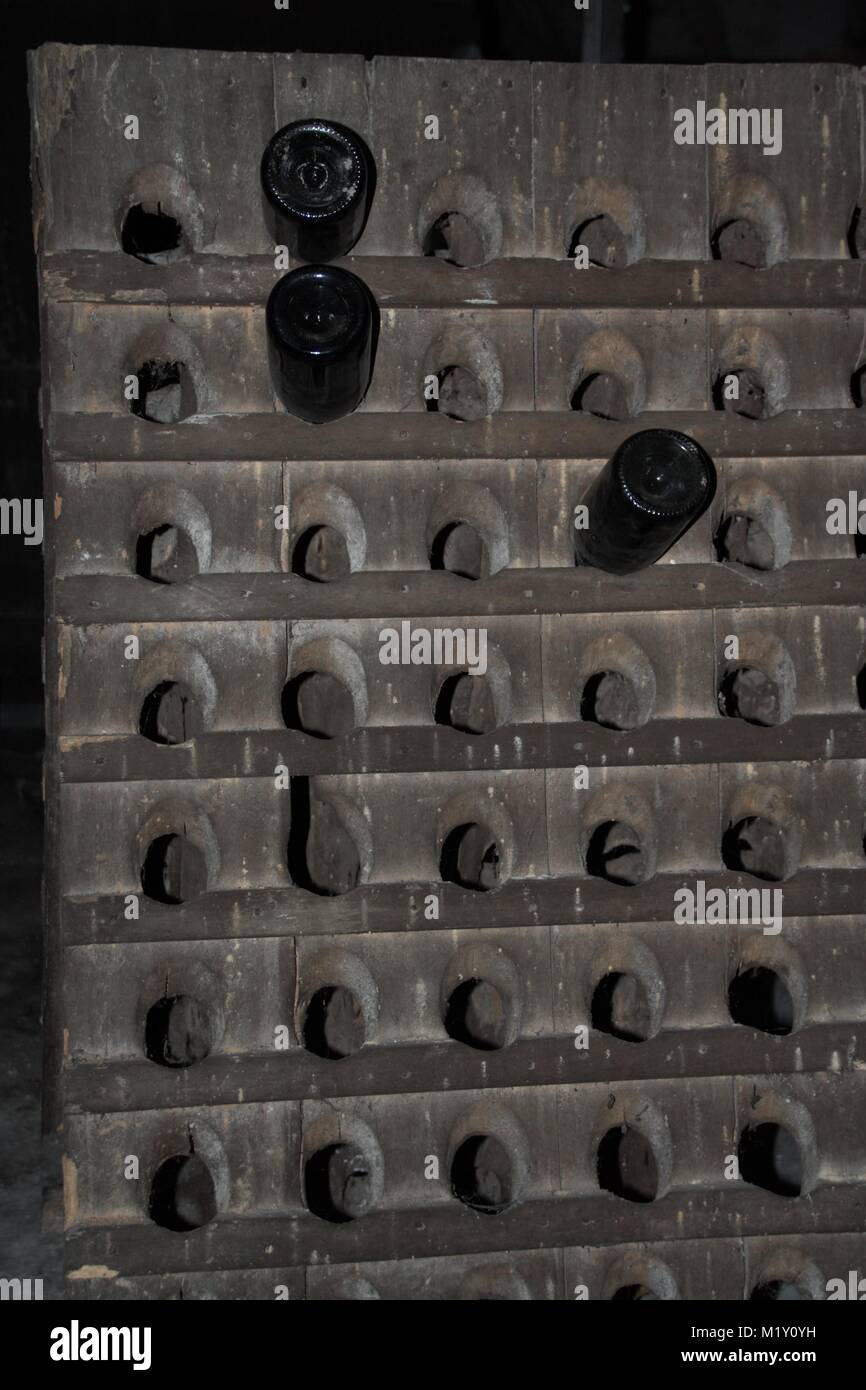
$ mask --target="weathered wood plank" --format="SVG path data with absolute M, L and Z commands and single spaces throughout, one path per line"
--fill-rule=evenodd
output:
M 759 422 L 726 412 L 654 412 L 622 422 L 604 420 L 584 413 L 552 411 L 500 414 L 475 422 L 456 421 L 438 413 L 362 412 L 333 424 L 310 426 L 286 414 L 221 416 L 169 428 L 131 416 L 56 414 L 48 421 L 49 442 L 57 462 L 101 461 L 260 460 L 308 459 L 313 451 L 319 459 L 553 458 L 570 457 L 607 458 L 630 434 L 645 428 L 671 428 L 692 435 L 715 458 L 755 459 L 799 455 L 860 455 L 866 452 L 866 417 L 853 407 L 839 411 L 793 411 Z
M 818 1072 L 832 1068 L 834 1056 L 845 1057 L 858 1038 L 858 1024 L 828 1023 L 785 1037 L 771 1037 L 747 1028 L 694 1029 L 664 1032 L 638 1045 L 605 1035 L 584 1051 L 576 1050 L 573 1037 L 519 1039 L 503 1050 L 481 1052 L 449 1042 L 374 1047 L 340 1059 L 339 1065 L 323 1068 L 321 1060 L 299 1050 L 283 1054 L 210 1058 L 179 1072 L 146 1062 L 72 1063 L 65 1068 L 65 1090 L 70 1109 L 98 1114 L 236 1103 L 240 1088 L 247 1103 L 304 1098 L 311 1094 L 334 1097 L 415 1093 L 523 1086 L 531 1073 L 533 1086 L 653 1079 Z
M 863 566 L 857 559 L 830 561 L 798 561 L 778 571 L 759 572 L 728 564 L 656 565 L 634 576 L 614 576 L 591 568 L 501 571 L 491 579 L 475 581 L 467 594 L 467 581 L 443 571 L 354 574 L 347 580 L 320 586 L 290 574 L 208 574 L 198 576 L 194 584 L 151 586 L 137 577 L 109 575 L 73 576 L 57 581 L 57 617 L 64 622 L 79 625 L 93 623 L 198 621 L 351 618 L 386 614 L 391 618 L 435 616 L 471 607 L 472 615 L 653 612 L 678 609 L 706 611 L 718 607 L 785 607 L 798 604 L 857 605 L 863 603 Z
M 866 1184 L 845 1183 L 821 1188 L 804 1201 L 782 1201 L 775 1195 L 742 1186 L 690 1193 L 674 1192 L 650 1204 L 623 1203 L 609 1194 L 583 1198 L 555 1197 L 519 1203 L 494 1218 L 467 1208 L 369 1212 L 362 1219 L 329 1228 L 327 1244 L 322 1241 L 322 1223 L 313 1216 L 223 1218 L 182 1237 L 142 1224 L 80 1228 L 67 1233 L 67 1268 L 101 1266 L 131 1274 L 203 1268 L 231 1269 L 431 1256 L 436 1254 L 528 1249 L 569 1244 L 579 1245 L 742 1236 L 847 1232 L 860 1229 L 866 1219 Z
M 378 931 L 412 932 L 413 928 L 455 930 L 476 927 L 482 911 L 488 929 L 581 922 L 670 921 L 674 907 L 674 893 L 688 881 L 684 875 L 660 875 L 631 889 L 597 879 L 569 877 L 510 881 L 491 897 L 440 882 L 364 885 L 339 898 L 321 898 L 296 888 L 211 893 L 176 908 L 142 900 L 139 920 L 125 920 L 123 896 L 63 899 L 64 943 L 71 945 L 108 942 L 209 939 L 278 935 L 302 929 L 305 936 Z M 861 914 L 866 888 L 866 866 L 856 870 L 803 869 L 783 886 L 785 915 L 819 917 Z M 700 869 L 707 892 L 761 886 L 750 876 Z M 434 923 L 424 918 L 424 898 L 432 892 L 440 899 L 440 919 Z
M 838 717 L 826 715 L 799 716 L 779 727 L 766 728 L 720 717 L 656 721 L 642 728 L 618 734 L 585 722 L 511 725 L 477 737 L 439 726 L 428 728 L 367 728 L 339 738 L 321 740 L 290 730 L 200 734 L 188 744 L 160 747 L 137 735 L 60 738 L 61 772 L 64 782 L 268 776 L 284 758 L 294 775 L 553 768 L 583 763 L 592 767 L 711 764 L 722 761 L 755 762 L 845 760 L 859 758 L 866 749 L 866 720 L 859 714 Z
M 421 307 L 584 308 L 798 309 L 863 307 L 866 303 L 866 260 L 800 260 L 783 262 L 759 271 L 729 262 L 702 260 L 644 260 L 627 267 L 577 273 L 570 261 L 536 258 L 500 259 L 480 267 L 455 267 L 434 257 L 364 255 L 359 252 L 336 262 L 365 280 L 381 308 Z M 49 253 L 42 262 L 45 293 L 54 302 L 71 301 L 114 304 L 221 305 L 230 307 L 263 305 L 278 275 L 273 256 L 240 256 L 192 255 L 160 269 L 159 274 L 136 259 L 116 252 L 77 251 Z

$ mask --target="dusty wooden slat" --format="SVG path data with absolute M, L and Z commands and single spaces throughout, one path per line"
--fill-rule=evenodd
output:
M 636 1268 L 644 1269 L 647 1252 L 639 1245 L 625 1244 L 614 1250 L 600 1246 L 516 1252 L 462 1255 L 357 1264 L 218 1272 L 194 1272 L 132 1277 L 103 1275 L 69 1280 L 67 1297 L 91 1299 L 118 1298 L 133 1300 L 257 1299 L 272 1302 L 278 1285 L 284 1285 L 290 1300 L 341 1298 L 357 1279 L 365 1280 L 382 1300 L 454 1301 L 491 1288 L 499 1295 L 527 1297 L 535 1301 L 573 1301 L 577 1284 L 586 1285 L 591 1299 L 610 1297 L 618 1280 L 632 1276 Z M 681 1300 L 738 1301 L 765 1280 L 766 1260 L 776 1254 L 798 1260 L 798 1237 L 691 1240 L 661 1243 L 652 1253 L 669 1267 Z M 809 1254 L 819 1269 L 835 1263 L 843 1269 L 862 1268 L 866 1236 L 833 1234 L 809 1236 Z
M 209 893 L 183 905 L 169 907 L 141 898 L 139 919 L 125 919 L 123 896 L 63 899 L 62 912 L 65 944 L 74 945 L 107 942 L 210 939 L 279 935 L 302 928 L 305 935 L 422 929 L 455 930 L 476 927 L 481 913 L 489 929 L 586 922 L 671 921 L 677 889 L 690 884 L 684 875 L 658 875 L 636 887 L 621 887 L 596 878 L 527 879 L 510 881 L 492 895 L 476 893 L 440 882 L 366 885 L 338 898 L 323 898 L 294 887 Z M 785 916 L 841 916 L 861 912 L 866 890 L 866 867 L 855 869 L 803 869 L 785 883 L 772 886 L 782 891 Z M 694 872 L 710 890 L 767 887 L 748 875 L 701 869 Z M 435 923 L 424 918 L 424 898 L 433 892 L 440 900 L 440 917 Z M 696 931 L 713 931 L 712 926 L 695 926 Z
M 304 1098 L 311 1094 L 333 1097 L 415 1093 L 524 1085 L 531 1074 L 533 1086 L 649 1079 L 795 1073 L 829 1070 L 835 1057 L 846 1057 L 857 1042 L 858 1024 L 833 1023 L 809 1028 L 786 1037 L 774 1037 L 742 1027 L 665 1032 L 638 1045 L 605 1035 L 584 1051 L 576 1050 L 573 1037 L 520 1039 L 501 1051 L 478 1051 L 453 1042 L 373 1047 L 344 1058 L 330 1068 L 301 1050 L 280 1054 L 210 1058 L 182 1070 L 160 1067 L 146 1061 L 100 1063 L 74 1062 L 65 1069 L 64 1087 L 70 1109 L 101 1114 L 236 1103 L 240 1088 L 247 1103 Z
M 576 273 L 571 261 L 521 258 L 501 259 L 480 267 L 455 267 L 435 257 L 357 255 L 335 262 L 363 278 L 382 307 L 424 307 L 643 308 L 847 308 L 866 305 L 866 261 L 786 261 L 757 272 L 746 266 L 718 261 L 643 260 L 625 268 Z M 164 267 L 152 267 L 122 253 L 79 251 L 46 255 L 43 265 L 44 290 L 50 300 L 118 304 L 202 304 L 236 306 L 263 305 L 279 273 L 271 256 L 192 255 Z
M 721 563 L 701 565 L 657 565 L 632 576 L 614 576 L 591 568 L 501 571 L 492 579 L 469 582 L 443 571 L 354 574 L 348 580 L 321 586 L 287 574 L 206 574 L 184 585 L 152 585 L 135 576 L 73 576 L 57 581 L 57 615 L 63 622 L 83 626 L 92 623 L 294 619 L 435 616 L 469 608 L 476 616 L 560 613 L 648 612 L 674 610 L 707 610 L 716 607 L 783 607 L 800 604 L 836 606 L 863 602 L 863 565 L 857 560 L 797 561 L 776 572 L 759 572 Z
M 100 1266 L 133 1274 L 203 1268 L 230 1269 L 430 1256 L 436 1254 L 531 1249 L 570 1244 L 579 1245 L 734 1236 L 839 1233 L 860 1229 L 866 1220 L 866 1183 L 824 1186 L 803 1200 L 789 1200 L 740 1184 L 709 1191 L 671 1193 L 656 1202 L 635 1205 L 608 1194 L 582 1198 L 554 1197 L 519 1203 L 494 1217 L 463 1207 L 369 1212 L 360 1220 L 329 1227 L 326 1243 L 321 1220 L 311 1216 L 278 1216 L 218 1219 L 184 1237 L 144 1224 L 77 1228 L 67 1232 L 67 1268 Z
M 744 459 L 823 454 L 838 456 L 866 452 L 866 412 L 852 408 L 838 411 L 795 411 L 757 422 L 726 412 L 653 412 L 623 422 L 607 421 L 578 411 L 516 412 L 491 416 L 476 422 L 455 421 L 440 413 L 362 412 L 333 424 L 310 426 L 286 414 L 217 416 L 168 428 L 133 416 L 55 414 L 48 422 L 49 441 L 57 462 L 308 459 L 313 451 L 318 459 L 449 458 L 515 458 L 608 457 L 630 434 L 645 428 L 670 428 L 692 435 L 716 458 Z
M 535 768 L 555 768 L 583 762 L 592 767 L 679 765 L 725 761 L 754 762 L 842 760 L 860 758 L 866 746 L 864 717 L 855 715 L 804 715 L 772 728 L 721 717 L 655 721 L 644 727 L 619 734 L 585 722 L 509 725 L 476 737 L 440 726 L 425 728 L 368 728 L 343 737 L 320 741 L 293 730 L 203 733 L 185 745 L 156 745 L 139 735 L 60 738 L 61 772 L 64 782 L 267 776 L 285 758 L 294 775 Z

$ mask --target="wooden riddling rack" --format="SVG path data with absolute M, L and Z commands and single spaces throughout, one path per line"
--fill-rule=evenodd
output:
M 854 404 L 866 333 L 863 245 L 864 127 L 860 73 L 840 66 L 635 68 L 49 46 L 31 55 L 35 221 L 41 291 L 47 533 L 47 1118 L 64 1132 L 68 1289 L 82 1297 L 413 1297 L 607 1298 L 624 1289 L 688 1298 L 747 1298 L 756 1287 L 788 1283 L 810 1298 L 866 1261 L 864 819 L 862 538 L 827 533 L 826 500 L 865 487 L 866 414 Z M 344 122 L 368 140 L 379 178 L 368 225 L 347 265 L 372 288 L 382 315 L 374 377 L 361 410 L 336 424 L 311 428 L 278 409 L 267 368 L 263 305 L 278 273 L 261 208 L 258 161 L 275 128 L 309 113 Z M 574 568 L 572 514 L 593 475 L 627 434 L 654 424 L 686 430 L 713 455 L 719 482 L 712 508 L 659 564 L 628 579 Z M 499 727 L 477 738 L 434 723 L 435 671 L 378 663 L 379 632 L 405 618 L 428 626 L 485 625 L 497 655 Z M 292 883 L 286 857 L 292 797 L 274 784 L 281 764 L 356 829 L 363 881 L 344 896 L 319 897 Z M 280 691 L 309 649 L 351 655 L 356 730 L 326 741 L 284 727 Z M 729 633 L 757 652 L 783 643 L 797 678 L 793 717 L 767 728 L 719 713 Z M 654 673 L 651 718 L 625 733 L 581 719 L 581 691 L 611 639 L 639 645 Z M 347 1135 L 367 1150 L 375 1200 L 359 1220 L 330 1224 L 306 1210 L 300 1174 L 313 1149 Z M 724 867 L 721 840 L 736 809 L 767 807 L 768 787 L 796 849 L 790 877 L 775 886 Z M 783 109 L 783 151 L 674 144 L 674 111 L 697 104 Z M 710 887 L 782 887 L 784 930 L 675 924 L 673 893 L 700 878 Z M 154 1172 L 192 1144 L 212 1172 L 217 1216 L 188 1235 L 160 1228 L 147 1215 Z M 711 258 L 711 242 L 737 191 L 758 182 L 782 207 L 776 262 L 762 270 Z M 304 1048 L 302 1009 L 313 985 L 358 980 L 367 1040 L 353 1056 L 326 1060 Z M 745 1126 L 783 1124 L 799 1144 L 805 1194 L 790 1199 L 724 1174 Z M 210 1055 L 186 1068 L 158 1066 L 144 1055 L 145 1017 L 161 996 L 195 996 L 214 1030 Z M 494 1217 L 454 1197 L 449 1164 L 466 1135 L 494 1134 L 510 1156 L 515 1201 Z M 178 906 L 143 896 L 140 869 L 150 836 L 180 828 L 201 848 L 206 891 Z M 442 1019 L 448 983 L 494 977 L 508 1017 L 509 1045 L 486 1051 L 449 1038 Z M 660 1194 L 639 1204 L 600 1190 L 596 1154 L 604 1134 L 625 1124 L 653 1149 Z M 587 871 L 587 835 L 627 805 L 640 807 L 646 882 L 621 887 Z M 492 822 L 501 884 L 486 895 L 440 880 L 442 837 L 476 815 Z M 782 1037 L 732 1021 L 727 984 L 744 967 L 774 970 L 794 1000 L 793 1031 Z M 143 698 L 181 671 L 201 697 L 203 732 L 176 747 L 152 743 L 137 731 Z M 651 1007 L 644 1042 L 595 1031 L 576 1048 L 598 981 L 610 970 L 637 978 Z M 714 406 L 713 385 L 742 343 L 775 371 L 775 414 L 756 420 Z M 154 358 L 185 364 L 188 418 L 163 425 L 131 412 L 123 380 Z M 473 422 L 426 410 L 422 381 L 456 362 L 480 372 L 493 413 Z M 153 583 L 135 573 L 138 537 L 164 523 L 186 532 L 198 571 L 184 583 Z M 126 210 L 156 203 L 183 228 L 181 255 L 150 265 L 120 249 Z M 479 220 L 491 259 L 462 269 L 421 253 L 430 226 L 454 207 Z M 475 526 L 496 572 L 475 582 L 430 566 L 431 532 L 456 520 Z M 291 572 L 298 533 L 325 524 L 344 537 L 352 574 L 320 584 Z M 730 514 L 766 523 L 777 544 L 774 570 L 719 560 L 715 539 Z M 576 228 L 605 212 L 620 233 L 618 268 L 577 270 L 567 256 Z M 630 363 L 623 420 L 569 409 L 579 379 Z

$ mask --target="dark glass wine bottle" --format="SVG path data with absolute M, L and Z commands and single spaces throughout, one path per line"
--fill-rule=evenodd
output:
M 575 530 L 576 563 L 591 565 L 613 573 L 628 574 L 656 562 L 699 516 L 713 495 L 716 473 L 710 456 L 692 439 L 683 433 L 666 429 L 651 429 L 635 433 L 623 442 L 596 478 L 581 502 L 588 508 L 588 527 Z
M 334 420 L 354 411 L 362 400 L 370 379 L 375 303 L 369 289 L 358 277 L 338 267 L 309 265 L 300 267 L 283 276 L 274 286 L 267 302 L 266 317 L 271 372 L 275 390 L 288 412 L 315 424 Z
M 366 218 L 372 158 L 364 141 L 350 129 L 334 122 L 310 119 L 290 123 L 276 132 L 265 149 L 261 164 L 261 181 L 272 212 L 272 229 L 277 243 L 286 245 L 292 258 L 315 262 L 327 262 L 348 253 L 359 239 Z

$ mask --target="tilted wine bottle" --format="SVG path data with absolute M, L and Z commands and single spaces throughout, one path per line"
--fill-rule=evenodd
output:
M 355 132 L 335 122 L 309 118 L 291 123 L 275 133 L 265 149 L 261 164 L 261 181 L 272 212 L 272 230 L 278 243 L 287 245 L 291 257 L 312 262 L 326 262 L 347 254 L 358 240 L 366 219 L 373 161 L 365 142 Z
M 275 389 L 287 411 L 307 421 L 322 424 L 350 413 L 359 405 L 369 385 L 376 305 L 368 288 L 358 277 L 338 267 L 312 265 L 299 267 L 282 277 L 274 286 L 267 302 L 266 319 L 271 373 Z
M 581 500 L 588 510 L 588 526 L 575 529 L 576 563 L 594 566 L 613 573 L 624 574 L 635 572 L 657 561 L 700 515 L 712 497 L 715 485 L 715 470 L 709 455 L 689 436 L 669 429 L 650 429 L 633 434 L 621 444 Z

